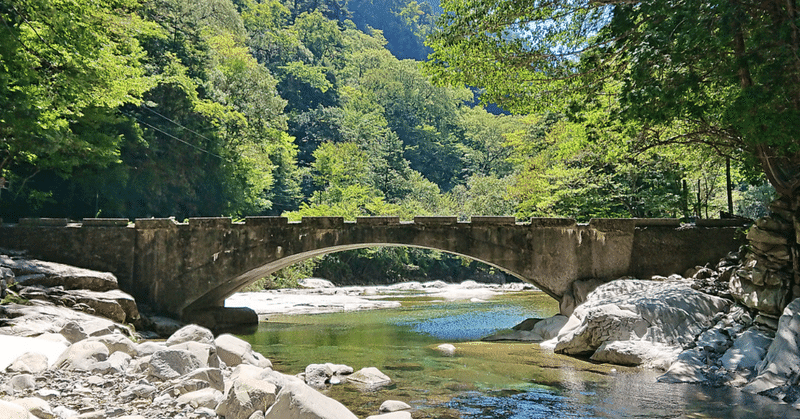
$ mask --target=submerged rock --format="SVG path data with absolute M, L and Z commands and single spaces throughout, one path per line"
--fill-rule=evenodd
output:
M 354 384 L 363 389 L 372 390 L 391 384 L 392 379 L 374 367 L 366 367 L 348 376 L 348 382 Z

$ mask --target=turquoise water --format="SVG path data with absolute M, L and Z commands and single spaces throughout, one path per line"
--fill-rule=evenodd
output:
M 503 296 L 488 302 L 435 302 L 410 296 L 401 300 L 402 307 L 398 309 L 316 315 L 275 316 L 262 323 L 254 334 L 241 336 L 272 361 L 276 370 L 289 374 L 301 373 L 308 364 L 329 362 L 349 365 L 356 369 L 374 366 L 392 378 L 393 384 L 378 391 L 363 392 L 347 384 L 330 386 L 326 394 L 342 402 L 360 417 L 377 414 L 381 402 L 390 399 L 401 400 L 413 406 L 413 418 L 515 419 L 530 418 L 740 418 L 798 417 L 797 410 L 762 397 L 749 395 L 727 387 L 715 388 L 692 385 L 672 385 L 655 383 L 656 372 L 594 363 L 541 350 L 536 344 L 479 342 L 479 338 L 510 327 L 529 317 L 548 317 L 557 312 L 557 303 L 543 293 L 527 291 Z M 435 349 L 440 343 L 451 343 L 457 347 L 456 356 L 444 356 Z

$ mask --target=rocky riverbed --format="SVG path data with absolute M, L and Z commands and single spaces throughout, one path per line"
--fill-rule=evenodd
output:
M 345 365 L 310 363 L 304 372 L 295 376 L 273 371 L 270 361 L 252 350 L 248 343 L 226 333 L 217 337 L 202 327 L 141 315 L 131 297 L 116 289 L 114 276 L 16 257 L 0 256 L 2 281 L 4 302 L 0 311 L 0 418 L 141 418 L 342 418 L 355 417 L 345 406 L 317 391 L 336 384 L 374 390 L 390 383 L 392 378 L 372 367 L 357 372 Z M 508 332 L 486 339 L 536 342 L 559 353 L 588 356 L 597 361 L 665 370 L 659 381 L 727 385 L 771 397 L 799 408 L 796 378 L 800 355 L 799 347 L 800 299 L 790 302 L 780 319 L 762 315 L 730 299 L 730 272 L 740 266 L 740 256 L 734 253 L 714 266 L 699 267 L 685 274 L 646 280 L 587 281 L 574 284 L 572 315 L 528 320 Z M 523 284 L 481 284 L 470 281 L 456 285 L 439 281 L 376 287 L 335 287 L 327 281 L 308 280 L 309 289 L 237 294 L 226 303 L 230 306 L 250 306 L 263 318 L 275 313 L 310 313 L 381 308 L 398 305 L 391 296 L 415 294 L 434 299 L 488 300 L 497 293 L 522 290 Z M 413 417 L 406 404 L 388 400 L 374 418 L 396 419 Z M 169 338 L 165 341 L 147 341 L 159 334 Z

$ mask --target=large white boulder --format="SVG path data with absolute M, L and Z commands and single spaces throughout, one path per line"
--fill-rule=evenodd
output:
M 218 415 L 223 416 L 227 419 L 247 419 L 257 411 L 264 411 L 275 402 L 278 390 L 276 385 L 270 382 L 256 378 L 252 374 L 246 373 L 241 373 L 245 370 L 240 370 L 240 374 L 235 377 L 231 377 L 232 382 L 223 401 L 217 406 L 216 411 Z
M 167 339 L 166 344 L 168 347 L 186 342 L 194 342 L 212 345 L 214 342 L 214 337 L 212 332 L 206 328 L 195 324 L 191 324 L 183 327 L 175 332 Z
M 577 307 L 567 323 L 561 330 L 555 342 L 555 351 L 570 354 L 592 354 L 604 343 L 612 341 L 641 341 L 654 342 L 669 346 L 682 347 L 691 345 L 699 334 L 711 326 L 712 321 L 718 313 L 728 311 L 731 301 L 692 290 L 689 281 L 668 281 L 662 282 L 638 280 L 618 280 L 601 285 L 589 294 L 585 302 Z
M 209 367 L 216 368 L 220 367 L 220 360 L 217 354 L 217 349 L 213 342 L 211 344 L 189 341 L 167 346 L 170 349 L 178 349 L 187 351 L 191 353 L 202 362 L 202 367 Z
M 162 381 L 177 378 L 196 370 L 205 367 L 204 363 L 189 351 L 180 349 L 167 348 L 156 352 L 151 356 L 147 371 L 149 376 Z
M 320 393 L 304 383 L 296 381 L 287 381 L 285 386 L 281 389 L 274 403 L 265 414 L 265 419 L 356 419 L 357 417 L 339 402 Z
M 177 398 L 176 402 L 179 406 L 188 405 L 195 409 L 202 407 L 213 409 L 215 409 L 219 403 L 223 398 L 223 394 L 218 390 L 209 387 L 204 389 L 199 390 L 183 394 Z
M 217 348 L 217 353 L 219 357 L 227 366 L 234 367 L 240 364 L 244 363 L 257 366 L 263 368 L 272 368 L 271 362 L 259 354 L 253 352 L 251 344 L 241 339 L 230 334 L 222 334 L 215 339 L 215 344 Z
M 43 354 L 29 352 L 22 355 L 12 362 L 6 369 L 7 372 L 14 373 L 37 374 L 47 370 L 49 363 L 47 356 Z
M 97 363 L 108 360 L 109 352 L 107 347 L 102 343 L 94 341 L 83 340 L 73 344 L 63 352 L 52 367 L 68 370 L 77 371 L 92 371 Z
M 136 357 L 139 353 L 136 344 L 126 336 L 119 333 L 110 334 L 88 338 L 87 340 L 99 342 L 105 345 L 109 349 L 109 353 L 112 354 L 115 352 L 122 352 L 132 357 Z
M 796 377 L 800 372 L 800 298 L 792 301 L 784 310 L 778 322 L 778 328 L 774 339 L 770 345 L 764 358 L 757 366 L 757 377 L 742 390 L 753 393 L 760 393 L 786 384 L 790 378 Z

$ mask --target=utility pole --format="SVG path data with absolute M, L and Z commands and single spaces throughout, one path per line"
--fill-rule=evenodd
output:
M 727 196 L 728 210 L 729 216 L 733 216 L 733 211 L 732 188 L 731 174 L 730 163 L 730 157 L 726 157 L 726 184 Z

